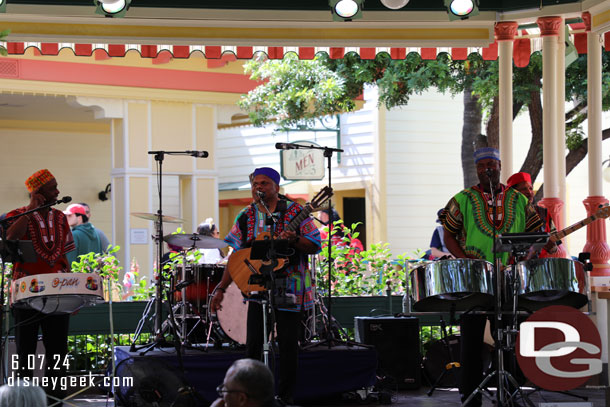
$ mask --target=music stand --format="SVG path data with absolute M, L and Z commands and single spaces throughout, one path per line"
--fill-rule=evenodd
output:
M 37 256 L 31 240 L 3 240 L 0 237 L 0 256 L 3 262 L 8 262 L 13 263 L 17 262 L 26 263 L 32 263 L 37 261 Z
M 510 252 L 514 254 L 527 253 L 530 249 L 541 250 L 548 241 L 551 234 L 537 232 L 527 233 L 523 233 L 506 233 L 498 236 L 495 243 L 497 252 Z
M 289 241 L 286 239 L 267 239 L 263 240 L 254 240 L 251 247 L 250 258 L 252 260 L 257 260 L 270 261 L 270 250 L 272 246 L 278 255 L 289 255 L 291 250 L 294 251 L 289 246 Z

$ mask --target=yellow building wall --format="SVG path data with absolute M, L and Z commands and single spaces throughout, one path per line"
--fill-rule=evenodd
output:
M 141 198 L 150 196 L 149 183 L 149 178 L 145 177 L 129 176 L 129 212 L 148 212 L 149 204 L 147 199 Z M 155 244 L 152 239 L 148 239 L 148 244 L 130 244 L 130 258 L 136 258 L 140 267 L 140 275 L 152 275 L 153 263 L 155 258 L 151 258 L 151 251 L 156 253 L 154 249 Z M 143 228 L 149 230 L 149 236 L 155 234 L 154 225 L 152 221 L 130 216 L 130 229 Z M 124 267 L 130 266 L 125 263 Z
M 187 150 L 194 150 L 193 141 L 192 105 L 184 103 L 154 102 L 151 102 L 151 112 L 150 117 L 152 133 L 152 150 L 178 151 Z M 194 158 L 181 156 L 166 156 L 163 165 L 163 170 L 165 174 L 174 173 L 187 173 L 192 171 Z M 148 154 L 145 148 L 140 148 L 144 154 Z
M 40 169 L 47 168 L 57 178 L 60 197 L 72 196 L 72 203 L 85 202 L 91 206 L 93 224 L 104 231 L 107 235 L 111 236 L 111 206 L 109 201 L 102 202 L 98 198 L 98 194 L 110 181 L 110 138 L 108 134 L 98 133 L 86 133 L 83 129 L 79 131 L 65 131 L 60 123 L 49 124 L 49 131 L 27 129 L 25 122 L 21 129 L 6 129 L 0 120 L 0 144 L 2 148 L 2 160 L 0 160 L 0 170 L 3 175 L 0 190 L 1 213 L 29 204 L 29 196 L 24 182 L 31 174 Z M 63 210 L 69 204 L 63 204 L 56 207 Z
M 129 166 L 133 168 L 149 168 L 149 157 L 148 153 L 149 141 L 149 103 L 138 103 L 132 102 L 127 104 L 127 124 L 129 156 Z

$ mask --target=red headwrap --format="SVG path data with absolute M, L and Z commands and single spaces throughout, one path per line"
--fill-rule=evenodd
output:
M 522 182 L 527 182 L 532 185 L 530 174 L 525 172 L 514 173 L 511 177 L 508 178 L 507 183 L 507 187 L 511 187 Z

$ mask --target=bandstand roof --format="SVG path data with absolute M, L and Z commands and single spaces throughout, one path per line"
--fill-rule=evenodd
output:
M 385 51 L 394 59 L 401 59 L 411 52 L 419 53 L 424 59 L 432 59 L 442 52 L 446 52 L 456 59 L 465 59 L 471 52 L 480 53 L 485 60 L 497 59 L 497 46 L 494 40 L 494 24 L 500 21 L 517 21 L 520 27 L 514 53 L 517 66 L 527 65 L 530 54 L 541 49 L 541 41 L 535 21 L 538 17 L 555 15 L 563 17 L 571 24 L 572 39 L 581 53 L 586 51 L 586 37 L 583 24 L 577 24 L 583 12 L 588 11 L 592 14 L 592 30 L 600 32 L 610 31 L 610 0 L 480 0 L 480 14 L 465 20 L 449 21 L 443 0 L 412 0 L 401 10 L 391 10 L 384 7 L 379 0 L 367 0 L 364 5 L 363 19 L 350 22 L 332 22 L 327 0 L 300 2 L 225 0 L 221 2 L 203 2 L 199 0 L 133 0 L 125 18 L 106 18 L 95 14 L 91 0 L 9 0 L 6 14 L 0 14 L 0 27 L 12 30 L 6 46 L 10 54 L 23 54 L 29 48 L 42 55 L 55 55 L 66 48 L 78 56 L 122 57 L 130 51 L 137 52 L 144 58 L 152 58 L 160 62 L 173 58 L 204 56 L 208 59 L 249 59 L 258 52 L 263 52 L 271 58 L 281 58 L 288 52 L 295 52 L 301 59 L 310 59 L 320 52 L 326 52 L 333 58 L 340 58 L 353 51 L 368 60 Z M 606 48 L 610 47 L 610 36 L 606 33 Z

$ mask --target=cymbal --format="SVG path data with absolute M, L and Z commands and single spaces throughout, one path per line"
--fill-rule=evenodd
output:
M 208 249 L 217 248 L 225 248 L 228 244 L 222 240 L 208 236 L 200 235 L 196 233 L 192 234 L 173 234 L 164 236 L 164 241 L 170 244 L 181 247 L 192 247 Z
M 154 221 L 158 221 L 159 217 L 159 215 L 158 214 L 138 212 L 132 212 L 131 215 L 142 219 Z M 182 219 L 166 215 L 162 215 L 162 220 L 163 222 L 172 223 L 182 223 L 185 221 Z

